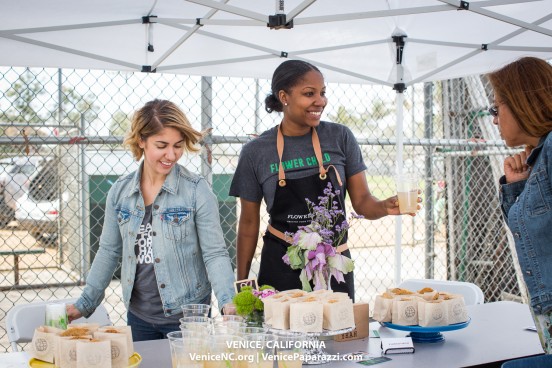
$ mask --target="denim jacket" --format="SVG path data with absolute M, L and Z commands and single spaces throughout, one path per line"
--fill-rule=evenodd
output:
M 211 295 L 212 285 L 220 307 L 230 302 L 234 294 L 234 275 L 220 225 L 217 200 L 206 180 L 190 172 L 180 165 L 176 165 L 170 172 L 152 206 L 152 247 L 155 273 L 165 315 L 170 316 L 181 312 L 181 305 L 191 303 L 199 303 Z M 121 284 L 124 304 L 128 309 L 134 283 L 136 268 L 135 241 L 145 213 L 145 205 L 140 189 L 140 175 L 142 171 L 143 163 L 137 171 L 117 180 L 110 190 L 107 197 L 104 223 L 98 251 L 86 281 L 86 286 L 75 306 L 85 317 L 89 316 L 102 301 L 120 257 L 122 256 Z
M 501 177 L 501 199 L 502 209 L 514 239 L 520 266 L 530 298 L 530 303 L 536 314 L 543 314 L 552 311 L 552 158 L 552 133 L 540 139 L 539 144 L 528 157 L 527 162 L 532 169 L 527 180 L 505 184 L 505 178 Z

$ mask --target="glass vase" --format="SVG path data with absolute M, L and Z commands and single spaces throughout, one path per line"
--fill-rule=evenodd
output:
M 264 318 L 264 314 L 263 311 L 255 310 L 252 313 L 245 317 L 245 321 L 247 326 L 256 327 L 263 327 Z

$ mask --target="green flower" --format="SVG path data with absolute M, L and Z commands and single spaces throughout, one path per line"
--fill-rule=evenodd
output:
M 236 307 L 237 314 L 246 317 L 246 318 L 250 316 L 254 313 L 260 313 L 261 316 L 264 309 L 264 305 L 262 298 L 273 294 L 276 292 L 272 286 L 268 285 L 262 285 L 258 290 L 254 290 L 251 286 L 246 286 L 242 287 L 240 292 L 236 294 L 233 298 L 233 303 Z
M 264 305 L 263 301 L 259 298 L 257 298 L 255 304 L 255 309 L 259 311 L 263 311 L 264 309 Z
M 252 294 L 250 286 L 248 290 L 242 290 L 246 288 L 244 287 L 239 293 L 234 296 L 233 301 L 234 305 L 236 306 L 236 310 L 239 315 L 245 316 L 251 314 L 255 308 L 256 303 L 259 299 Z

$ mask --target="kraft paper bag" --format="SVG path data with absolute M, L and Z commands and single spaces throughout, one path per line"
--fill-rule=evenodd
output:
M 112 368 L 127 368 L 128 364 L 128 359 L 129 355 L 133 355 L 128 353 L 127 338 L 126 334 L 122 333 L 116 333 L 100 332 L 96 331 L 93 337 L 101 341 L 108 340 L 111 342 L 111 364 Z
M 308 299 L 304 299 L 295 303 L 291 303 L 289 307 L 290 330 L 300 332 L 322 332 L 323 328 L 323 306 L 317 298 L 310 298 Z
M 54 363 L 56 346 L 57 340 L 57 335 L 64 331 L 58 328 L 47 326 L 41 326 L 36 328 L 33 335 L 31 346 L 32 346 L 31 353 L 32 357 L 36 359 L 51 363 Z
M 448 310 L 446 305 L 443 300 L 432 300 L 428 301 L 424 300 L 418 300 L 418 315 L 419 325 L 424 327 L 435 326 L 444 326 L 449 324 L 448 314 Z
M 309 293 L 308 293 L 304 291 L 300 290 L 292 293 L 287 293 L 286 296 L 291 299 L 297 299 L 308 296 Z
M 417 295 L 427 301 L 431 300 L 435 300 L 438 299 L 439 295 L 437 291 L 431 288 L 427 287 L 417 291 Z
M 56 341 L 54 353 L 54 367 L 59 368 L 61 368 L 61 339 L 74 339 L 71 337 L 63 337 L 58 335 L 57 337 L 56 335 Z
M 344 292 L 332 292 L 334 293 L 330 293 L 323 295 L 326 296 L 326 299 L 331 299 L 346 300 L 350 300 L 350 298 L 348 294 Z
M 98 332 L 112 333 L 119 334 L 123 334 L 126 336 L 127 342 L 127 358 L 129 358 L 133 355 L 134 351 L 133 343 L 131 326 L 107 326 L 103 327 L 99 327 Z
M 464 297 L 460 295 L 454 294 L 441 294 L 443 300 L 447 307 L 448 319 L 449 324 L 454 324 L 466 322 L 468 319 L 467 309 L 466 309 Z
M 392 314 L 392 323 L 395 324 L 408 326 L 411 325 L 418 325 L 418 299 L 414 297 L 403 297 L 394 299 L 393 303 Z
M 394 297 L 391 293 L 385 293 L 384 294 L 376 296 L 373 315 L 374 320 L 381 322 L 392 322 L 392 309 Z
M 331 296 L 333 293 L 334 295 L 333 291 L 325 289 L 318 289 L 320 290 L 315 290 L 308 293 L 307 296 L 311 296 L 318 297 L 322 298 Z
M 401 288 L 391 288 L 393 289 L 389 289 L 388 292 L 395 295 L 396 296 L 406 296 L 416 294 L 412 291 L 407 289 Z
M 100 341 L 95 339 L 86 341 L 80 340 L 76 341 L 76 368 L 112 368 L 111 361 L 111 341 L 109 340 Z M 127 359 L 125 366 L 126 368 L 128 365 L 128 361 Z
M 352 340 L 365 338 L 369 336 L 369 304 L 365 302 L 353 303 L 355 329 L 353 331 L 334 336 L 334 340 L 339 342 L 348 341 Z
M 67 368 L 77 368 L 77 351 L 76 346 L 78 341 L 90 341 L 90 338 L 82 337 L 63 337 L 58 340 L 59 345 L 58 348 L 60 357 L 58 367 Z
M 287 296 L 297 294 L 302 294 L 299 296 L 303 296 L 307 294 L 307 292 L 300 289 L 291 289 L 289 290 L 285 290 L 278 293 Z
M 62 368 L 61 363 L 61 347 L 62 345 L 60 340 L 89 340 L 93 338 L 91 335 L 87 335 L 78 337 L 64 336 L 58 336 L 60 335 L 56 336 L 55 356 L 54 363 L 54 367 L 58 368 Z
M 288 296 L 277 301 L 272 304 L 272 327 L 276 329 L 288 330 L 290 327 L 290 305 L 295 303 L 299 300 L 289 298 Z
M 67 329 L 61 332 L 59 335 L 63 337 L 75 337 L 88 336 L 92 336 L 93 332 L 87 327 L 82 327 L 74 326 L 72 327 Z
M 82 329 L 86 329 L 92 334 L 100 328 L 100 325 L 97 323 L 72 323 L 67 326 L 67 329 L 76 328 Z
M 354 313 L 352 300 L 348 299 L 328 299 L 323 304 L 323 329 L 330 330 L 341 330 L 347 328 L 351 328 L 355 326 Z
M 273 303 L 278 301 L 285 297 L 285 294 L 281 293 L 277 293 L 263 299 L 264 311 L 264 320 L 266 324 L 271 325 L 272 325 L 272 305 Z

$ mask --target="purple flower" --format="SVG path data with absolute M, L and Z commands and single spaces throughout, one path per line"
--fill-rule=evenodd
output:
M 286 253 L 282 258 L 285 263 L 289 265 L 290 263 L 289 254 Z
M 353 219 L 364 218 L 353 212 L 348 222 L 344 210 L 339 208 L 339 203 L 336 197 L 340 195 L 340 190 L 333 191 L 332 183 L 328 183 L 323 192 L 323 196 L 318 197 L 318 203 L 305 199 L 309 212 L 310 224 L 306 226 L 300 226 L 297 232 L 286 234 L 293 237 L 293 245 L 289 246 L 287 251 L 283 258 L 284 262 L 294 269 L 301 269 L 300 278 L 304 290 L 310 291 L 312 281 L 315 290 L 327 288 L 332 276 L 339 282 L 344 282 L 344 274 L 352 271 L 354 267 L 353 261 L 347 257 L 336 253 L 334 246 L 342 244 Z

